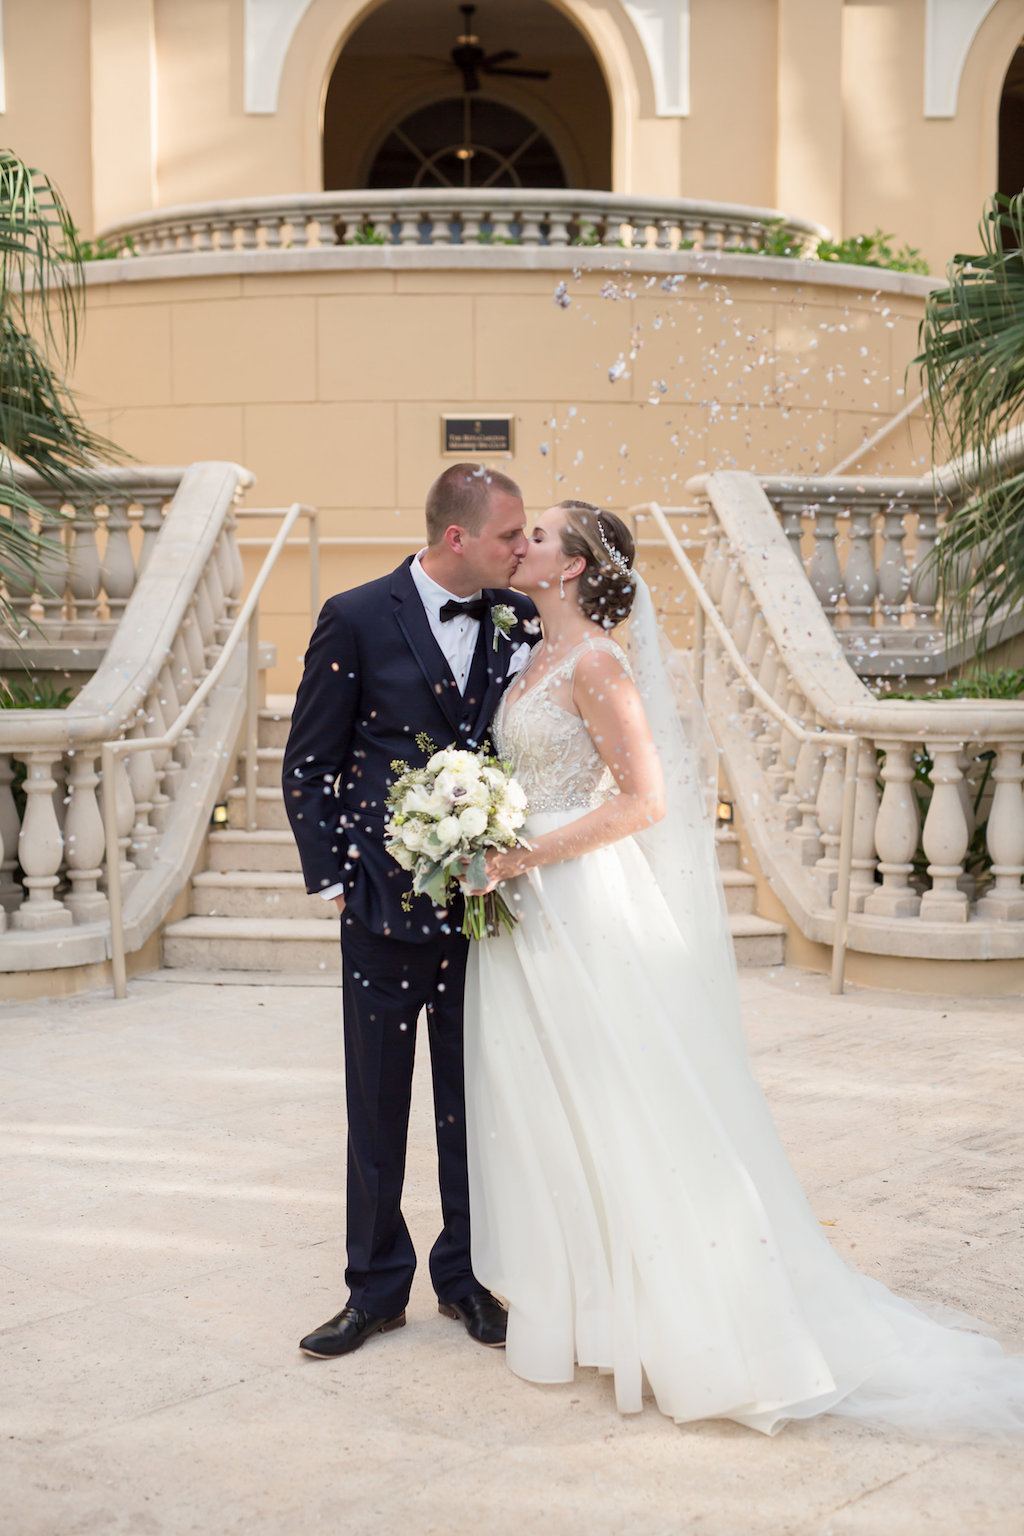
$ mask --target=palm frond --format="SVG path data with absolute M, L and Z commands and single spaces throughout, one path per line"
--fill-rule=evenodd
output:
M 948 630 L 959 639 L 979 624 L 978 652 L 997 634 L 1002 622 L 1024 604 L 1024 475 L 1003 477 L 995 440 L 1020 421 L 1024 407 L 1024 192 L 1012 199 L 999 194 L 987 204 L 980 227 L 981 254 L 954 256 L 947 270 L 947 286 L 930 294 L 921 328 L 921 365 L 932 411 L 933 457 L 960 460 L 961 500 L 952 510 L 931 556 Z
M 46 347 L 53 348 L 60 371 L 66 371 L 74 359 L 78 337 L 78 320 L 85 288 L 81 262 L 75 259 L 76 231 L 68 209 L 55 185 L 41 172 L 27 166 L 12 150 L 0 150 L 0 312 L 15 315 L 24 331 L 37 326 Z

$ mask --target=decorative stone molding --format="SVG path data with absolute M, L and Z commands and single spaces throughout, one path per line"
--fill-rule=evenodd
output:
M 928 118 L 952 118 L 956 114 L 959 85 L 966 61 L 975 37 L 984 20 L 999 0 L 926 0 L 924 116 Z
M 686 117 L 690 111 L 690 0 L 621 0 L 640 38 L 654 80 L 657 116 L 662 117 Z
M 273 115 L 277 111 L 279 87 L 286 57 L 297 28 L 314 0 L 245 0 L 245 112 L 251 115 Z

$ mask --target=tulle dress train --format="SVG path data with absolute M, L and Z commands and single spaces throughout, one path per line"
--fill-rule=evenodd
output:
M 473 945 L 466 998 L 466 1078 L 474 1271 L 509 1303 L 507 1365 L 530 1382 L 567 1382 L 578 1364 L 613 1373 L 617 1405 L 625 1413 L 640 1411 L 646 1380 L 662 1412 L 681 1422 L 723 1417 L 771 1434 L 788 1421 L 831 1412 L 928 1435 L 1024 1434 L 1024 1361 L 977 1332 L 946 1326 L 851 1268 L 831 1248 L 792 1171 L 748 1062 L 713 842 L 693 795 L 676 802 L 677 824 L 655 839 L 629 838 L 577 859 L 531 871 L 510 885 L 519 923 L 514 933 Z M 556 674 L 507 697 L 493 727 L 499 751 L 511 760 L 531 802 L 528 839 L 583 815 L 611 791 L 611 780 L 580 720 L 564 706 L 580 647 Z M 600 637 L 584 644 L 609 649 L 629 666 L 615 642 Z

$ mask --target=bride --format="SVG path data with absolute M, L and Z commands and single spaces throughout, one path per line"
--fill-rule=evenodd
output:
M 634 543 L 623 521 L 586 503 L 567 500 L 540 517 L 514 583 L 535 601 L 544 631 L 527 667 L 504 697 L 491 730 L 500 756 L 510 760 L 530 803 L 527 846 L 490 854 L 489 890 L 500 881 L 520 920 L 514 932 L 473 946 L 466 992 L 466 1081 L 474 1272 L 508 1301 L 507 1361 L 517 1375 L 540 1384 L 571 1381 L 576 1363 L 612 1373 L 620 1412 L 639 1412 L 646 1380 L 661 1410 L 679 1422 L 724 1417 L 765 1432 L 825 1412 L 890 1424 L 921 1435 L 1024 1431 L 1024 1363 L 970 1328 L 944 1325 L 850 1268 L 831 1248 L 790 1167 L 746 1057 L 729 929 L 700 769 L 698 709 L 680 707 L 665 665 L 650 595 L 633 570 Z M 632 612 L 624 648 L 608 634 Z

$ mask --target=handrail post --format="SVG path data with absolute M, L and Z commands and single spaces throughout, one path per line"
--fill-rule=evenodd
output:
M 120 852 L 118 837 L 115 772 L 115 744 L 103 743 L 101 747 L 101 768 L 102 778 L 101 793 L 107 869 L 107 890 L 110 922 L 112 979 L 115 999 L 123 999 L 127 997 L 125 944 L 123 922 Z
M 258 737 L 259 713 L 259 657 L 258 606 L 253 611 L 248 623 L 246 669 L 246 750 L 245 789 L 246 827 L 251 831 L 256 829 L 257 821 Z
M 696 605 L 693 626 L 693 671 L 697 695 L 703 705 L 704 702 L 705 660 L 706 635 L 705 630 L 705 617 L 703 608 L 699 601 Z
M 843 995 L 853 851 L 853 840 L 860 738 L 854 737 L 847 742 L 840 829 L 839 863 L 834 926 L 830 992 L 834 995 Z
M 319 615 L 320 603 L 320 559 L 319 518 L 317 509 L 309 509 L 307 513 L 309 525 L 309 540 L 310 594 L 311 609 L 310 616 L 310 631 L 315 627 Z

